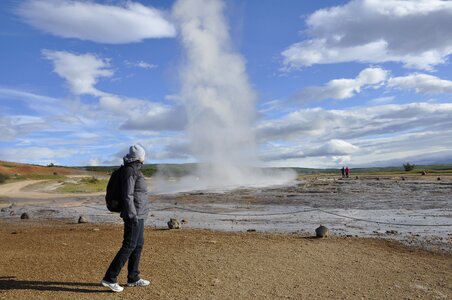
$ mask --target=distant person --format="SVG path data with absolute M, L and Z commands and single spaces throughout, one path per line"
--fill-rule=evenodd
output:
M 346 178 L 350 178 L 349 177 L 350 170 L 348 166 L 345 168 L 345 172 Z
M 123 158 L 124 165 L 120 175 L 122 198 L 122 209 L 120 215 L 124 222 L 124 231 L 122 247 L 121 247 L 111 263 L 101 283 L 104 286 L 109 288 L 115 292 L 122 292 L 124 288 L 117 283 L 117 278 L 124 265 L 128 260 L 128 267 L 127 286 L 148 286 L 150 281 L 140 278 L 139 266 L 140 258 L 144 242 L 144 222 L 147 217 L 149 210 L 146 182 L 141 171 L 142 166 L 145 159 L 145 150 L 139 145 L 130 146 L 129 153 Z
M 345 169 L 344 165 L 341 169 L 342 178 L 346 177 L 345 176 Z

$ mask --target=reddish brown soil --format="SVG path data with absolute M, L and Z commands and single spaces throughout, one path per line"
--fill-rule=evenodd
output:
M 397 243 L 372 239 L 342 238 L 315 239 L 293 235 L 275 235 L 252 233 L 229 233 L 200 230 L 165 230 L 145 229 L 146 244 L 143 252 L 141 268 L 143 278 L 152 279 L 152 285 L 145 288 L 126 288 L 123 293 L 117 294 L 107 291 L 98 284 L 105 270 L 121 243 L 122 227 L 117 225 L 72 224 L 65 223 L 27 220 L 6 222 L 0 220 L 0 299 L 420 299 L 452 299 L 452 259 L 450 255 L 406 248 Z M 125 282 L 126 271 L 119 276 L 121 285 Z
M 0 173 L 11 175 L 17 174 L 24 175 L 36 174 L 45 175 L 50 175 L 55 173 L 63 175 L 72 175 L 85 174 L 85 171 L 67 167 L 51 167 L 35 165 L 23 164 L 11 162 L 0 161 Z

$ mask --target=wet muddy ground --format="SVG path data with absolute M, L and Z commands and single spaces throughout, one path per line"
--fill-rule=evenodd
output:
M 308 177 L 290 186 L 259 188 L 244 188 L 231 191 L 219 191 L 211 192 L 201 191 L 172 194 L 150 195 L 152 211 L 146 225 L 153 227 L 165 227 L 170 217 L 185 221 L 182 227 L 233 231 L 285 232 L 312 236 L 316 227 L 320 225 L 327 226 L 333 235 L 346 236 L 371 237 L 398 240 L 408 245 L 441 251 L 452 252 L 452 176 L 423 176 L 408 177 L 394 176 L 364 176 L 341 179 L 330 177 Z M 22 212 L 28 212 L 32 218 L 67 219 L 75 222 L 81 214 L 92 222 L 107 223 L 121 223 L 118 214 L 109 213 L 105 207 L 103 195 L 79 196 L 45 199 L 14 198 L 14 194 L 9 197 L 0 199 L 0 204 L 3 208 L 0 214 L 1 218 L 18 218 Z

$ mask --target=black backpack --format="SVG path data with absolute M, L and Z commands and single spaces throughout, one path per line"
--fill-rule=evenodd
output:
M 117 169 L 112 173 L 107 186 L 105 199 L 106 201 L 106 205 L 109 211 L 114 212 L 121 212 L 122 208 L 122 195 L 121 172 L 124 166 Z

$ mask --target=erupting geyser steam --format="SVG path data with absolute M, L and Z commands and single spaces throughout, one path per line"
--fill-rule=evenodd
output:
M 179 27 L 181 41 L 186 52 L 186 61 L 181 70 L 181 80 L 182 84 L 181 97 L 187 112 L 188 124 L 186 129 L 192 153 L 199 163 L 196 173 L 179 181 L 176 190 L 199 189 L 225 189 L 243 186 L 262 186 L 285 183 L 293 179 L 293 174 L 283 173 L 267 175 L 259 168 L 260 164 L 257 154 L 257 146 L 254 129 L 256 113 L 255 105 L 256 95 L 248 81 L 243 57 L 232 49 L 226 20 L 223 14 L 223 3 L 219 0 L 178 0 L 173 9 L 173 16 Z

